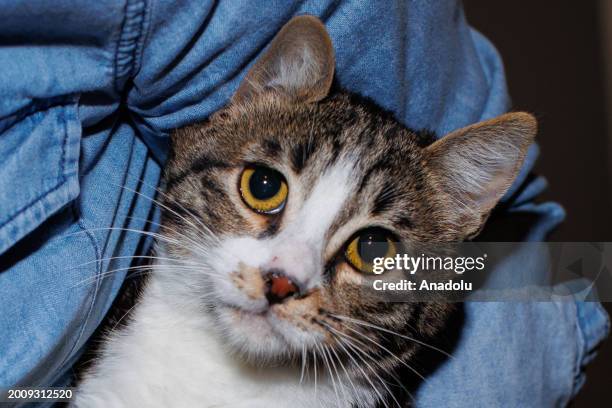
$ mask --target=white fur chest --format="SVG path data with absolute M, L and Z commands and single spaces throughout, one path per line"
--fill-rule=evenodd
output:
M 348 387 L 337 399 L 332 382 L 319 371 L 316 386 L 312 369 L 300 384 L 300 369 L 276 367 L 258 369 L 246 365 L 237 358 L 231 355 L 219 336 L 203 322 L 202 316 L 194 316 L 192 310 L 177 310 L 164 299 L 169 296 L 160 292 L 160 286 L 153 275 L 139 305 L 135 310 L 132 320 L 125 329 L 112 335 L 105 343 L 100 359 L 78 388 L 74 405 L 78 407 L 215 407 L 290 407 L 295 408 L 319 406 L 326 407 L 348 406 L 352 403 L 347 401 Z

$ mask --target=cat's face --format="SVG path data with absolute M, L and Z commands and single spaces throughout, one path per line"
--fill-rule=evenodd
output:
M 418 345 L 407 338 L 430 339 L 443 325 L 451 306 L 444 304 L 386 303 L 359 290 L 368 272 L 367 259 L 362 259 L 359 243 L 396 241 L 420 243 L 458 241 L 474 234 L 514 178 L 535 131 L 533 120 L 527 114 L 514 114 L 461 130 L 432 145 L 369 103 L 344 93 L 328 94 L 333 72 L 333 53 L 326 33 L 318 21 L 304 17 L 292 20 L 276 38 L 269 51 L 253 69 L 228 107 L 216 113 L 208 122 L 178 130 L 173 137 L 173 153 L 166 169 L 166 188 L 162 251 L 185 265 L 169 275 L 177 302 L 198 306 L 216 321 L 220 333 L 233 349 L 249 359 L 290 361 L 306 352 L 333 353 L 351 369 L 356 369 L 349 356 L 353 347 L 378 355 L 379 367 L 394 368 L 413 353 Z M 395 357 L 379 350 L 382 343 Z

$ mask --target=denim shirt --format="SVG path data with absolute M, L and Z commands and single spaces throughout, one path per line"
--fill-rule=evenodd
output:
M 147 231 L 155 231 L 156 213 L 153 203 L 167 149 L 167 135 L 175 128 L 203 120 L 227 102 L 250 65 L 283 24 L 293 15 L 307 13 L 319 16 L 327 25 L 337 53 L 337 81 L 341 86 L 375 100 L 410 128 L 434 130 L 439 135 L 507 111 L 510 107 L 501 60 L 490 42 L 468 26 L 459 0 L 377 2 L 317 0 L 297 2 L 126 0 L 32 0 L 25 2 L 0 1 L 0 247 L 0 389 L 15 385 L 60 385 L 69 383 L 72 365 L 109 308 L 122 283 L 134 255 L 145 255 Z M 598 303 L 563 302 L 537 304 L 467 303 L 465 327 L 453 359 L 446 362 L 423 384 L 416 396 L 419 406 L 471 406 L 474 400 L 485 406 L 536 407 L 566 404 L 583 382 L 583 366 L 608 330 L 607 318 Z M 522 240 L 541 240 L 565 215 L 556 203 L 533 204 L 532 199 L 546 187 L 543 179 L 527 177 L 538 152 L 534 146 L 515 185 L 506 196 L 505 216 L 529 213 L 531 221 L 521 232 Z

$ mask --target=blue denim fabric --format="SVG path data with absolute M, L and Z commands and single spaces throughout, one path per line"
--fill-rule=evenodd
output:
M 329 28 L 337 53 L 337 78 L 340 85 L 374 99 L 410 127 L 443 133 L 506 111 L 510 107 L 501 60 L 490 43 L 467 25 L 459 0 L 374 2 L 325 0 L 296 2 L 125 0 L 100 0 L 92 2 L 73 0 L 1 1 L 0 6 L 0 251 L 0 386 L 63 384 L 69 380 L 71 365 L 108 309 L 143 238 L 141 234 L 118 230 L 122 228 L 142 230 L 154 213 L 151 201 L 160 177 L 169 132 L 176 127 L 200 121 L 226 103 L 246 71 L 280 27 L 293 15 L 307 13 L 319 16 Z M 454 355 L 420 389 L 416 399 L 419 406 L 496 406 L 551 406 L 567 402 L 583 382 L 583 367 L 607 332 L 607 317 L 597 303 L 568 302 L 539 304 L 467 303 L 466 326 Z M 534 215 L 522 239 L 541 240 L 564 216 L 556 203 L 534 204 L 530 201 L 546 187 L 540 178 L 525 186 L 526 177 L 538 153 L 533 147 L 520 177 L 506 197 L 510 204 L 508 212 Z

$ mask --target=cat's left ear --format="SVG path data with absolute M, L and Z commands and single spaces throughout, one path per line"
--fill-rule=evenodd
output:
M 318 101 L 325 97 L 329 92 L 334 74 L 335 58 L 331 40 L 323 24 L 317 17 L 307 15 L 292 18 L 274 38 L 267 51 L 254 65 L 248 73 L 232 98 L 232 102 L 239 102 L 250 99 L 260 93 L 272 90 L 283 94 L 298 102 L 310 103 Z
M 479 231 L 490 212 L 512 184 L 519 172 L 529 147 L 534 140 L 537 130 L 537 120 L 529 113 L 517 112 L 503 115 L 496 118 L 463 128 L 453 132 L 425 148 L 425 164 L 436 185 L 446 193 L 446 198 L 452 207 L 452 214 L 463 238 L 473 237 Z

